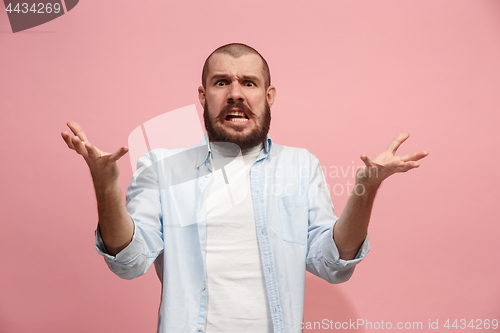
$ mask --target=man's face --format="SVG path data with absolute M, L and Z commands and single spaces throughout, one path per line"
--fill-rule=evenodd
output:
M 262 143 L 266 138 L 270 124 L 270 108 L 274 100 L 276 89 L 270 85 L 266 90 L 262 61 L 258 55 L 252 54 L 243 55 L 238 58 L 234 58 L 226 53 L 213 54 L 209 61 L 209 70 L 206 81 L 206 88 L 198 87 L 199 99 L 204 108 L 204 115 L 205 125 L 210 141 L 215 142 L 231 142 L 238 145 L 244 150 Z

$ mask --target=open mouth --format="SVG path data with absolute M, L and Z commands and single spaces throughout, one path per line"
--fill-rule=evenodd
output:
M 249 119 L 247 115 L 244 112 L 240 111 L 229 111 L 226 116 L 225 120 L 227 121 L 234 122 L 245 122 L 249 121 Z

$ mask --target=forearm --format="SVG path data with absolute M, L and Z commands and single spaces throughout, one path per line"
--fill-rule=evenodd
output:
M 355 188 L 350 196 L 346 205 L 341 215 L 335 225 L 333 233 L 333 238 L 339 252 L 340 258 L 346 260 L 350 260 L 354 259 L 367 234 L 369 221 L 374 201 L 378 186 L 365 186 L 360 184 Z
M 94 183 L 98 208 L 99 221 L 98 226 L 103 241 L 106 248 L 107 253 L 114 256 L 122 250 L 131 242 L 134 231 L 134 224 L 127 212 L 123 201 L 121 192 L 118 183 L 114 182 L 115 183 L 103 186 Z

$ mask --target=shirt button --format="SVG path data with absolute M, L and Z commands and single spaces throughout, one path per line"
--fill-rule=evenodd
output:
M 202 291 L 205 290 L 205 286 L 203 285 L 201 288 Z
M 198 326 L 198 331 L 202 331 L 202 326 L 200 326 L 202 325 Z

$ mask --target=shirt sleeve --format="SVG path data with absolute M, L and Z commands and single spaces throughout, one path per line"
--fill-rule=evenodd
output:
M 121 251 L 116 256 L 112 256 L 107 253 L 98 228 L 95 232 L 95 247 L 98 253 L 103 256 L 105 261 L 112 272 L 124 279 L 132 279 L 140 276 L 146 273 L 159 254 L 163 251 L 162 215 L 160 197 L 160 189 L 157 174 L 157 164 L 153 163 L 148 153 L 138 160 L 137 169 L 127 190 L 126 200 L 127 200 L 126 208 L 134 224 L 134 234 L 131 242 Z
M 341 283 L 346 281 L 352 276 L 355 267 L 366 255 L 370 249 L 367 235 L 355 258 L 351 260 L 344 260 L 340 258 L 338 250 L 333 238 L 333 228 L 338 219 L 335 215 L 330 194 L 318 159 L 311 154 L 311 171 L 310 184 L 308 192 L 309 208 L 308 247 L 308 252 L 306 260 L 306 270 L 331 283 Z

